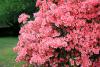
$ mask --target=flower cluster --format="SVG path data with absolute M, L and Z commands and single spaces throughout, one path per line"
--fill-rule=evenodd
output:
M 21 27 L 18 44 L 17 45 L 14 49 L 18 54 L 16 61 L 25 61 L 29 63 L 29 64 L 33 64 L 44 65 L 44 67 L 73 67 L 71 66 L 78 67 L 99 67 L 100 65 L 100 0 L 37 0 L 36 6 L 40 8 L 38 12 L 33 14 L 35 18 L 36 19 L 28 21 L 26 20 L 30 17 L 28 15 L 24 14 L 22 14 L 19 18 L 19 23 L 21 23 L 28 22 L 28 23 Z

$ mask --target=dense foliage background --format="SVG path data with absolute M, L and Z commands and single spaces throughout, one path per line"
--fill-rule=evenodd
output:
M 7 36 L 7 34 L 13 35 L 14 32 L 14 35 L 18 35 L 19 27 L 18 21 L 17 20 L 19 15 L 24 12 L 25 13 L 32 15 L 34 15 L 31 13 L 33 13 L 37 10 L 35 6 L 35 0 L 0 0 L 0 31 L 2 31 L 1 35 L 2 37 L 2 35 Z

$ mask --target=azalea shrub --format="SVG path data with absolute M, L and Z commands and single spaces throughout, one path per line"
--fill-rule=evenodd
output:
M 39 11 L 33 14 L 34 19 L 30 19 L 30 16 L 24 13 L 21 14 L 18 19 L 19 23 L 22 24 L 21 31 L 20 29 L 19 36 L 19 40 L 17 45 L 14 49 L 15 53 L 16 51 L 18 55 L 16 59 L 17 62 L 24 61 L 28 64 L 31 64 L 36 66 L 51 67 L 99 67 L 100 65 L 100 0 L 37 0 L 36 5 L 36 7 L 39 7 Z

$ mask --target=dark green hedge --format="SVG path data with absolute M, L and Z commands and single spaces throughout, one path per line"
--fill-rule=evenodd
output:
M 24 12 L 29 14 L 32 15 L 32 13 L 36 11 L 35 2 L 35 0 L 0 0 L 0 26 L 4 25 L 5 26 L 9 26 L 9 24 L 16 23 L 19 15 Z
M 18 31 L 19 33 L 20 27 L 20 26 L 18 22 L 18 16 L 22 13 L 26 13 L 30 15 L 34 15 L 32 14 L 38 10 L 35 6 L 36 0 L 0 0 L 0 31 L 2 31 L 0 34 L 0 36 L 15 36 L 19 34 Z

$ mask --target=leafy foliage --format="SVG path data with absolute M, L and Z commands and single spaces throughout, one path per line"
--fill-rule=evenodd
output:
M 0 0 L 0 26 L 3 25 L 8 26 L 6 25 L 10 26 L 7 24 L 11 24 L 19 22 L 17 21 L 17 17 L 23 12 L 33 15 L 31 14 L 36 11 L 35 4 L 35 0 L 31 1 L 33 0 Z

